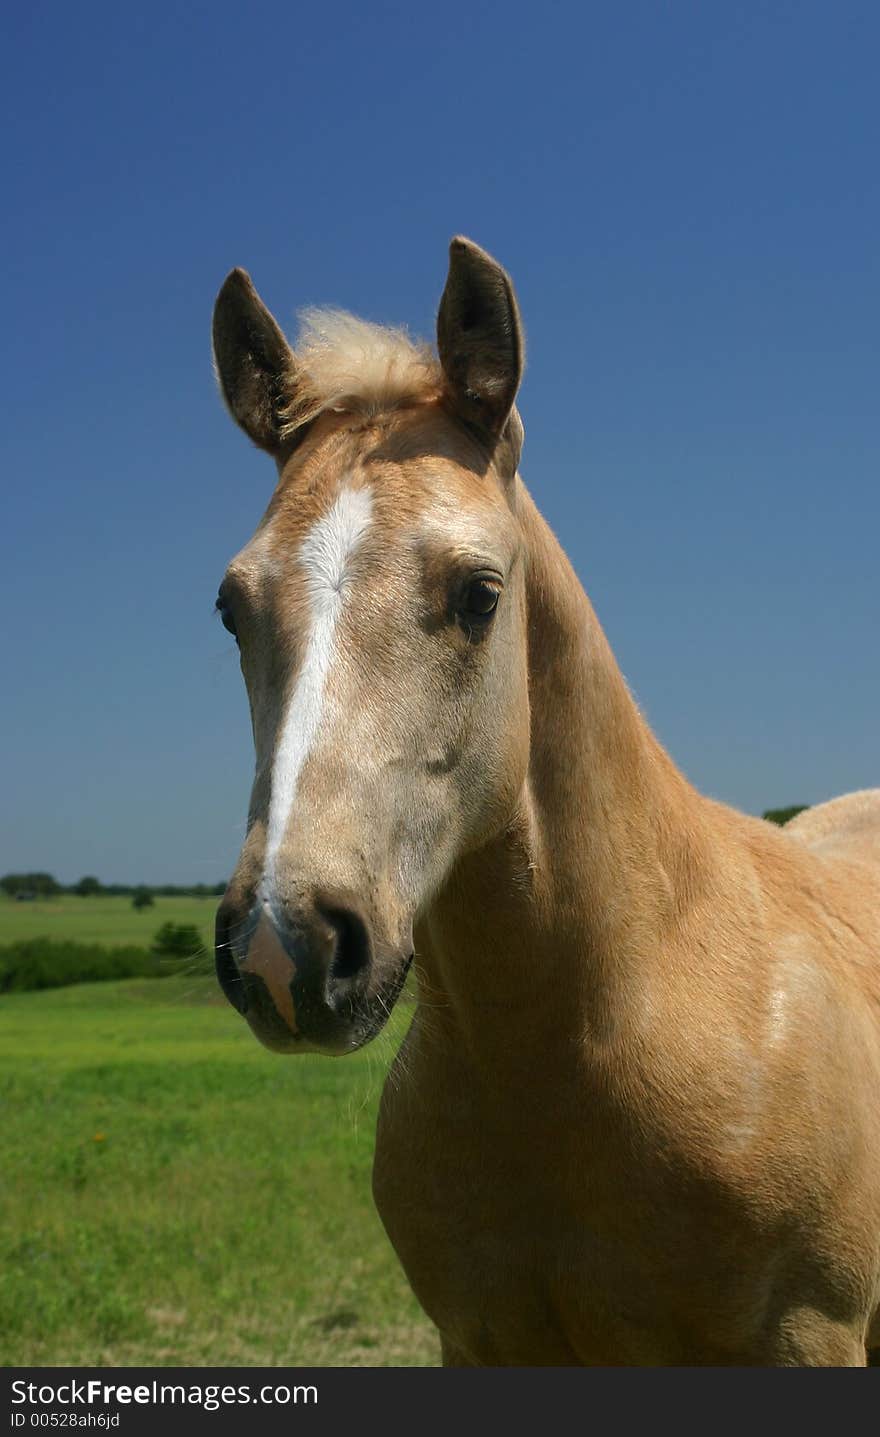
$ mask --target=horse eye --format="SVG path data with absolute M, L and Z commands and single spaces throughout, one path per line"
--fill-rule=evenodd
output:
M 495 612 L 500 596 L 500 583 L 496 580 L 486 577 L 479 577 L 471 580 L 465 589 L 461 606 L 462 617 L 471 620 L 486 620 Z
M 219 596 L 214 607 L 219 615 L 223 627 L 233 636 L 238 644 L 238 638 L 235 623 L 229 606 Z

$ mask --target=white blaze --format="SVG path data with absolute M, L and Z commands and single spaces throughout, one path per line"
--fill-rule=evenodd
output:
M 264 897 L 271 901 L 275 884 L 275 862 L 286 833 L 300 774 L 321 727 L 325 685 L 334 655 L 334 632 L 344 601 L 347 566 L 371 522 L 372 500 L 368 490 L 343 488 L 330 509 L 317 521 L 304 540 L 297 559 L 305 575 L 310 607 L 310 631 L 302 664 L 285 713 L 273 766 L 263 884 Z

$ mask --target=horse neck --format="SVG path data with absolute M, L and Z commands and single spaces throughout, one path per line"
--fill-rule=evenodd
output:
M 478 853 L 463 858 L 422 924 L 418 956 L 425 1018 L 433 1008 L 431 1029 L 494 1063 L 493 1038 L 500 1052 L 566 1052 L 565 1033 L 605 1040 L 624 1027 L 643 1002 L 648 968 L 656 962 L 663 935 L 702 887 L 705 873 L 702 802 L 667 756 L 639 714 L 591 606 L 564 553 L 522 486 L 519 508 L 528 550 L 527 598 L 531 724 L 528 777 L 508 829 Z

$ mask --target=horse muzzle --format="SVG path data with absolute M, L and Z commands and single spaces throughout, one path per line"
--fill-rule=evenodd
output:
M 308 906 L 289 913 L 275 904 L 257 901 L 242 918 L 223 902 L 216 919 L 215 958 L 219 984 L 232 1005 L 245 1017 L 255 1035 L 266 1047 L 279 1052 L 319 1052 L 338 1055 L 356 1050 L 375 1036 L 383 1026 L 402 987 L 412 958 L 412 943 L 396 949 L 377 944 L 368 918 L 356 896 L 348 892 L 317 893 Z

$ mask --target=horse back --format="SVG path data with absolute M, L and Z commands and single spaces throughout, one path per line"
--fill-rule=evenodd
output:
M 836 798 L 801 813 L 785 826 L 785 832 L 823 856 L 838 856 L 880 866 L 880 788 L 856 791 Z

